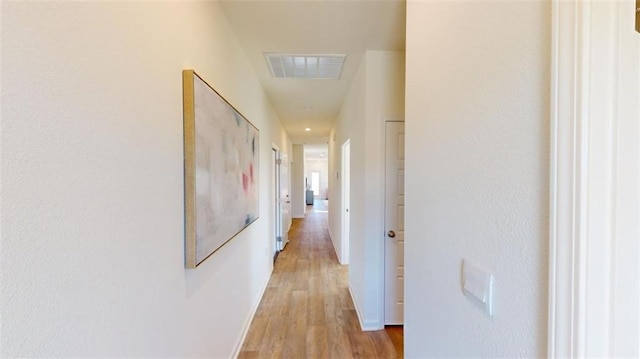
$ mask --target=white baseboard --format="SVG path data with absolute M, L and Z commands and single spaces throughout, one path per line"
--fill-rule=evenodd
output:
M 342 265 L 345 265 L 342 260 L 342 256 L 339 252 L 337 248 L 337 245 L 334 239 L 335 238 L 331 230 L 331 228 L 332 227 L 328 226 L 328 231 L 333 248 L 337 258 L 338 258 L 338 262 Z
M 250 312 L 250 314 L 247 318 L 244 325 L 242 333 L 236 345 L 231 357 L 235 359 L 238 357 L 249 330 L 250 326 L 265 292 L 271 277 L 271 273 L 270 272 L 261 290 L 259 295 Z
M 358 305 L 357 299 L 352 290 L 349 284 L 348 289 L 352 299 L 354 306 L 362 331 L 374 331 L 384 329 L 383 325 L 381 326 L 379 320 L 363 320 L 362 313 Z

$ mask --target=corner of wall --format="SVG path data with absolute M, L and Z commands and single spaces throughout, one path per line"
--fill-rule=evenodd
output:
M 245 340 L 248 333 L 253 319 L 261 302 L 263 296 L 270 280 L 270 276 L 268 276 L 264 282 L 263 286 L 258 295 L 253 306 L 252 307 L 245 320 L 241 334 L 236 342 L 231 358 L 238 358 L 239 355 Z
M 364 317 L 358 303 L 360 302 L 352 289 L 351 284 L 349 284 L 348 288 L 353 302 L 356 313 L 360 326 L 363 331 L 374 331 L 384 329 L 384 326 L 381 321 L 373 319 L 363 319 Z

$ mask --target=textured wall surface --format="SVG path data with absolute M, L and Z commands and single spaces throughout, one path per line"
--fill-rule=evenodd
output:
M 231 357 L 270 274 L 273 245 L 270 236 L 273 220 L 270 202 L 270 143 L 290 152 L 290 144 L 220 9 L 216 2 L 38 2 L 2 2 L 2 169 L 1 207 L 2 245 L 0 276 L 1 356 L 69 357 L 99 356 L 148 357 L 172 356 Z M 182 99 L 181 70 L 192 67 L 261 130 L 260 218 L 195 270 L 184 270 Z
M 409 357 L 542 357 L 546 355 L 548 250 L 549 172 L 550 4 L 545 2 L 409 2 L 407 11 L 406 116 L 406 279 L 405 354 Z M 495 274 L 495 316 L 490 318 L 464 297 L 461 286 L 461 263 L 465 258 Z

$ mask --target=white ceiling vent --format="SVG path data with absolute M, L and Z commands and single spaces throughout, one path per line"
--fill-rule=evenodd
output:
M 336 54 L 332 55 L 320 54 L 293 54 L 271 53 L 265 53 L 264 55 L 273 77 L 276 78 L 316 79 L 328 79 L 336 80 L 340 78 L 343 65 L 346 55 Z

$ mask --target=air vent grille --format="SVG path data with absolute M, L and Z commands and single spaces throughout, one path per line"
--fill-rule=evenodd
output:
M 292 54 L 264 53 L 264 55 L 273 77 L 278 78 L 311 79 L 319 79 L 336 80 L 340 78 L 343 65 L 346 55 Z

